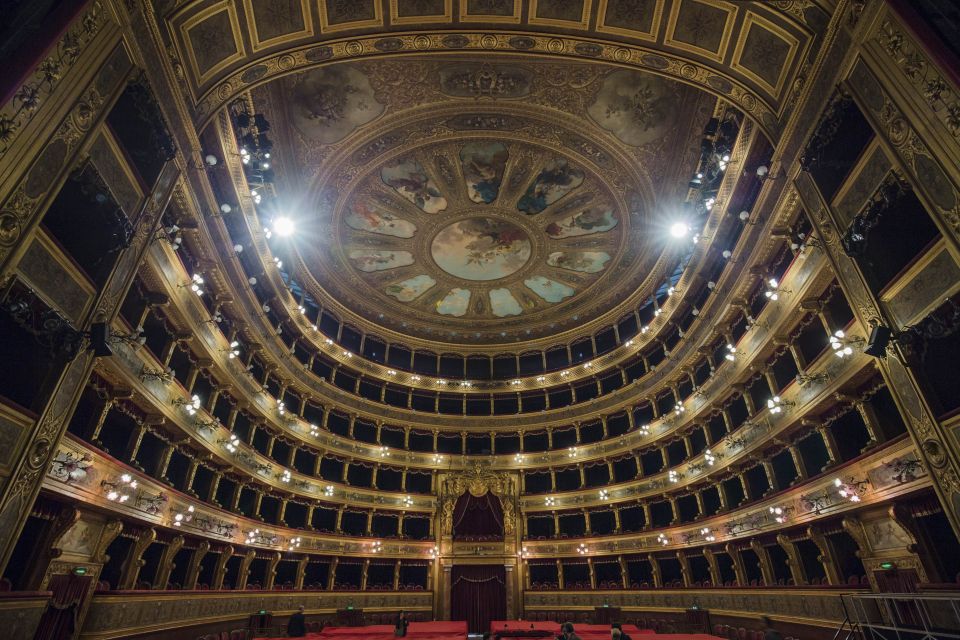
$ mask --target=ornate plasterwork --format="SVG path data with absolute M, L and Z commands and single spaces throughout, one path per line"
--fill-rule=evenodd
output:
M 19 88 L 5 105 L 0 108 L 0 159 L 16 143 L 26 124 L 56 90 L 64 78 L 69 75 L 73 67 L 85 48 L 110 20 L 110 12 L 104 10 L 100 0 L 91 3 L 54 46 L 50 54 L 37 65 L 32 74 Z
M 478 464 L 469 470 L 461 473 L 444 477 L 442 481 L 440 498 L 441 506 L 440 518 L 442 535 L 449 536 L 453 534 L 453 514 L 457 500 L 466 492 L 477 498 L 491 493 L 500 499 L 503 511 L 504 534 L 509 537 L 516 532 L 516 508 L 515 504 L 518 484 L 515 476 L 507 472 L 496 472 Z
M 314 288 L 318 300 L 330 299 L 368 320 L 409 336 L 452 342 L 494 343 L 554 334 L 611 312 L 615 304 L 641 296 L 665 277 L 666 262 L 653 266 L 665 242 L 651 226 L 659 197 L 678 197 L 688 181 L 684 170 L 697 161 L 697 133 L 712 111 L 713 98 L 655 75 L 601 66 L 516 59 L 493 63 L 458 56 L 333 65 L 294 76 L 253 94 L 254 102 L 291 143 L 278 161 L 286 189 L 296 193 L 297 174 L 315 185 L 306 211 L 316 225 L 310 243 L 297 244 L 307 272 L 297 278 Z M 673 126 L 688 117 L 695 121 L 688 129 Z M 511 233 L 490 232 L 491 226 L 510 228 Z M 475 238 L 449 232 L 455 225 Z

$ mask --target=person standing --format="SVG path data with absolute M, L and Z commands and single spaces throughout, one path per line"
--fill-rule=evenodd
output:
M 291 638 L 298 638 L 306 636 L 306 626 L 305 621 L 304 606 L 301 605 L 295 613 L 290 616 L 287 627 L 287 636 Z
M 773 628 L 773 624 L 771 620 L 768 616 L 762 616 L 761 620 L 764 626 L 764 640 L 783 640 L 783 636 L 780 632 Z
M 399 615 L 398 619 L 395 625 L 394 633 L 395 637 L 405 637 L 407 633 L 407 628 L 409 625 L 409 621 L 406 616 L 405 611 L 401 611 Z

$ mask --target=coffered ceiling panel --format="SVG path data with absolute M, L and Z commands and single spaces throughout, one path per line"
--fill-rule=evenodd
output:
M 314 66 L 372 56 L 417 55 L 432 51 L 479 51 L 549 55 L 572 61 L 599 59 L 672 77 L 732 101 L 774 138 L 779 134 L 791 96 L 803 87 L 793 81 L 803 60 L 802 52 L 814 48 L 823 38 L 829 16 L 813 2 L 737 3 L 717 0 L 505 0 L 189 0 L 165 17 L 175 38 L 169 55 L 174 65 L 186 65 L 191 72 L 184 75 L 186 93 L 195 101 L 197 121 L 206 122 L 216 109 L 255 85 Z

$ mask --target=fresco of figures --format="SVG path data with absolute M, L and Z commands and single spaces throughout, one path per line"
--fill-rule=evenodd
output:
M 543 276 L 537 275 L 525 280 L 524 284 L 535 293 L 547 302 L 556 303 L 564 299 L 573 295 L 575 291 L 572 287 L 547 278 Z
M 387 294 L 402 302 L 408 302 L 413 301 L 435 285 L 436 281 L 430 276 L 426 274 L 421 274 L 414 277 L 387 286 L 385 290 Z
M 354 201 L 345 219 L 346 224 L 352 228 L 357 230 L 402 238 L 412 238 L 416 232 L 417 228 L 415 224 L 382 210 L 363 201 Z
M 460 317 L 466 314 L 471 296 L 471 291 L 460 288 L 454 288 L 441 300 L 436 305 L 437 312 L 442 315 L 448 315 Z
M 347 254 L 359 270 L 366 272 L 370 272 L 386 270 L 411 265 L 414 261 L 412 253 L 405 251 L 394 251 L 371 249 L 353 249 Z
M 558 251 L 550 254 L 547 260 L 547 264 L 560 268 L 587 273 L 597 273 L 603 270 L 611 257 L 608 253 L 599 251 Z
M 382 114 L 385 108 L 376 98 L 367 76 L 352 65 L 333 65 L 296 74 L 289 82 L 290 108 L 294 125 L 306 139 L 324 144 L 330 144 L 341 140 L 357 128 L 370 122 Z
M 460 151 L 460 161 L 470 200 L 479 204 L 489 204 L 495 201 L 498 195 L 508 156 L 507 148 L 501 143 L 484 141 L 467 144 Z
M 594 206 L 585 209 L 573 215 L 556 222 L 552 222 L 544 229 L 551 238 L 560 239 L 605 232 L 615 228 L 619 220 L 609 207 L 598 207 Z
M 414 159 L 399 159 L 381 168 L 381 177 L 384 183 L 393 188 L 396 192 L 427 213 L 437 213 L 447 208 L 447 200 L 443 197 L 434 181 L 429 177 L 421 164 Z
M 553 158 L 544 165 L 517 204 L 518 210 L 529 215 L 536 215 L 582 184 L 584 179 L 584 174 L 580 169 L 573 167 L 563 158 Z
M 481 281 L 492 280 L 508 276 L 523 267 L 530 258 L 532 245 L 525 231 L 518 226 L 505 220 L 485 217 L 474 217 L 454 223 L 440 231 L 432 242 L 431 251 L 434 260 L 440 268 L 454 276 L 468 280 Z
M 522 309 L 520 304 L 513 296 L 509 289 L 503 288 L 492 289 L 489 293 L 492 313 L 498 317 L 504 317 L 522 314 Z

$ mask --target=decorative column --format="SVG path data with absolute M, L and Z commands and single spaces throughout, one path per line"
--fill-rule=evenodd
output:
M 183 492 L 196 498 L 200 498 L 192 486 L 199 466 L 200 461 L 196 458 L 190 458 L 190 462 L 185 477 L 183 484 Z
M 769 486 L 768 490 L 764 493 L 764 497 L 779 490 L 779 488 L 772 462 L 769 458 L 765 458 L 761 460 L 761 464 L 764 470 L 767 481 Z
M 777 542 L 784 550 L 787 556 L 786 563 L 790 570 L 792 580 L 795 585 L 804 585 L 808 583 L 807 577 L 796 544 L 792 541 L 784 534 L 780 533 L 776 537 Z
M 724 548 L 726 552 L 732 560 L 735 575 L 738 586 L 743 587 L 748 586 L 747 576 L 741 553 L 733 543 L 727 543 Z
M 654 586 L 657 588 L 662 588 L 663 586 L 662 576 L 657 559 L 653 554 L 648 554 L 647 558 L 649 563 L 651 566 L 651 570 Z
M 712 549 L 705 547 L 703 550 L 703 554 L 708 564 L 709 571 L 711 578 L 711 582 L 713 586 L 722 586 L 723 582 L 717 559 Z
M 680 565 L 684 587 L 688 588 L 692 586 L 693 582 L 688 558 L 683 550 L 678 550 L 675 554 Z
M 136 538 L 128 553 L 126 558 L 121 567 L 121 575 L 117 587 L 118 590 L 129 590 L 134 589 L 141 569 L 146 562 L 141 559 L 147 548 L 156 540 L 156 531 L 152 528 L 147 528 Z
M 281 558 L 281 553 L 278 551 L 272 554 L 269 558 L 264 579 L 264 590 L 272 590 L 275 582 L 277 566 Z
M 591 590 L 596 590 L 597 588 L 596 576 L 592 558 L 587 558 L 589 579 L 590 585 Z
M 255 558 L 256 553 L 254 549 L 249 549 L 245 555 L 244 555 L 239 568 L 235 589 L 241 591 L 245 589 L 248 583 L 251 563 Z
M 772 568 L 772 564 L 767 549 L 762 545 L 758 539 L 754 538 L 750 540 L 750 546 L 757 556 L 759 561 L 762 577 L 766 586 L 772 586 L 776 584 L 776 579 Z
M 172 485 L 172 481 L 166 475 L 175 448 L 173 444 L 168 442 L 165 445 L 162 451 L 154 474 L 157 479 L 169 485 Z
M 867 402 L 862 400 L 858 400 L 853 404 L 860 415 L 869 436 L 869 441 L 862 450 L 865 451 L 875 446 L 885 439 L 882 433 L 882 428 L 879 419 L 873 406 Z
M 792 484 L 796 484 L 801 481 L 806 480 L 809 476 L 807 469 L 800 452 L 795 444 L 790 444 L 787 448 L 789 452 L 795 468 L 797 476 Z
M 302 590 L 304 585 L 306 568 L 309 562 L 309 556 L 305 555 L 298 561 L 295 577 L 294 586 L 294 590 Z
M 630 588 L 630 580 L 628 563 L 622 555 L 618 557 L 618 562 L 620 566 L 622 587 L 625 590 Z
M 828 461 L 821 470 L 822 471 L 834 466 L 840 462 L 840 458 L 837 445 L 833 435 L 828 426 L 820 425 L 815 428 L 823 440 L 825 447 L 829 457 Z
M 565 583 L 562 563 L 560 559 L 556 559 L 556 564 L 558 583 L 558 588 L 562 591 L 565 587 Z
M 191 555 L 186 572 L 186 577 L 183 586 L 183 590 L 193 590 L 197 589 L 198 585 L 199 574 L 201 570 L 203 560 L 209 551 L 211 545 L 205 540 L 200 542 Z
M 328 568 L 327 585 L 327 591 L 334 591 L 336 584 L 336 571 L 339 560 L 339 556 L 334 556 Z
M 220 470 L 216 470 L 212 472 L 212 477 L 207 497 L 207 501 L 219 507 L 223 507 L 216 499 L 219 487 L 223 474 Z M 235 504 L 233 508 L 235 509 Z
M 748 482 L 743 471 L 740 471 L 737 475 L 739 481 L 741 485 L 744 496 L 743 501 L 739 504 L 746 504 L 754 498 L 751 494 L 750 487 Z
M 844 580 L 840 574 L 833 550 L 826 537 L 818 527 L 809 526 L 806 531 L 808 537 L 814 544 L 817 548 L 819 552 L 817 559 L 822 565 L 829 584 L 835 586 L 844 584 Z
M 154 588 L 161 589 L 167 589 L 171 573 L 175 567 L 174 558 L 183 546 L 184 538 L 179 535 L 172 539 L 170 543 L 166 546 L 161 556 L 154 582 Z
M 398 591 L 399 589 L 401 573 L 401 562 L 399 559 L 395 561 L 394 568 L 392 586 L 392 591 Z
M 729 504 L 728 499 L 723 481 L 718 481 L 715 486 L 716 486 L 718 494 L 718 498 L 720 503 L 720 512 L 725 512 L 729 510 Z
M 231 545 L 227 545 L 219 554 L 214 570 L 213 579 L 210 586 L 211 590 L 222 590 L 226 572 L 226 567 L 229 560 L 233 555 L 235 548 Z

